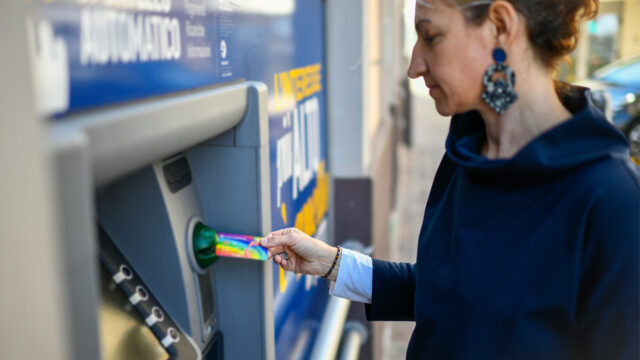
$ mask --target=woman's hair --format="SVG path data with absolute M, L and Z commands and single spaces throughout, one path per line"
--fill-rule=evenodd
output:
M 574 50 L 577 45 L 580 21 L 586 19 L 591 19 L 596 16 L 599 6 L 599 0 L 505 0 L 512 4 L 517 11 L 522 14 L 526 21 L 529 39 L 539 60 L 548 68 L 555 68 L 559 61 Z M 457 5 L 463 9 L 467 22 L 474 24 L 480 24 L 486 19 L 491 1 L 465 0 L 448 0 L 448 2 Z

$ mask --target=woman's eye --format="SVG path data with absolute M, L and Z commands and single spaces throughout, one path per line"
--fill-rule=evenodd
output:
M 424 34 L 422 37 L 424 42 L 428 45 L 431 46 L 437 37 L 437 35 L 429 36 L 425 36 Z

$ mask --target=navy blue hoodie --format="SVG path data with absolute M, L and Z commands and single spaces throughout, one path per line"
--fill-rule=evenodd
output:
M 639 359 L 640 253 L 640 197 L 638 168 L 630 162 L 626 140 L 589 101 L 588 91 L 574 88 L 571 94 L 563 97 L 563 104 L 574 114 L 571 119 L 541 134 L 510 159 L 491 160 L 479 154 L 485 135 L 482 119 L 477 112 L 453 116 L 446 146 L 446 153 L 439 167 L 427 204 L 420 234 L 416 264 L 394 263 L 373 259 L 372 304 L 366 306 L 368 320 L 408 320 L 416 323 L 406 356 L 411 359 Z

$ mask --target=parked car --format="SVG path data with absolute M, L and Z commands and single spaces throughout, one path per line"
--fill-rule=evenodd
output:
M 580 82 L 580 84 L 591 88 L 592 101 L 600 108 L 610 121 L 626 135 L 630 143 L 632 160 L 640 165 L 640 55 L 617 61 L 595 72 L 589 80 Z

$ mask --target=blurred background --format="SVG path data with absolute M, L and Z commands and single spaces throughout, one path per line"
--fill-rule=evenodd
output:
M 222 233 L 262 236 L 272 230 L 294 226 L 330 244 L 339 244 L 392 261 L 415 262 L 419 228 L 433 177 L 443 153 L 450 119 L 438 115 L 422 79 L 408 80 L 405 73 L 416 37 L 413 24 L 414 0 L 34 0 L 0 3 L 0 42 L 3 46 L 0 89 L 0 160 L 3 177 L 0 193 L 0 272 L 4 291 L 0 298 L 1 340 L 0 359 L 139 359 L 143 358 L 230 359 L 403 359 L 414 323 L 369 323 L 364 318 L 364 305 L 327 296 L 326 284 L 317 277 L 287 273 L 267 262 L 218 256 L 215 251 Z M 561 80 L 590 87 L 593 101 L 630 141 L 632 160 L 640 162 L 640 0 L 601 1 L 599 16 L 581 27 L 578 48 L 557 72 Z

